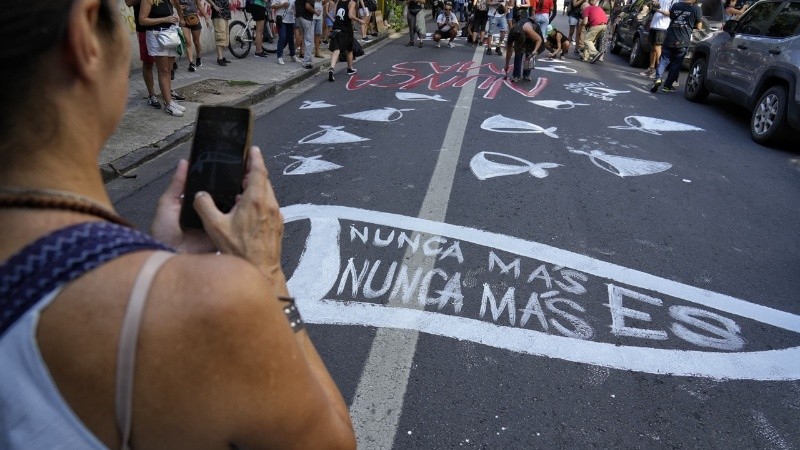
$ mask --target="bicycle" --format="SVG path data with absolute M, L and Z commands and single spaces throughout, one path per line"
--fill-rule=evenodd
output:
M 232 21 L 229 26 L 229 44 L 228 48 L 233 56 L 239 59 L 245 58 L 249 53 L 256 39 L 254 39 L 256 26 L 252 18 L 246 11 L 242 10 L 245 21 L 237 20 Z M 271 43 L 275 40 L 271 30 L 274 21 L 271 17 L 271 12 L 268 11 L 263 33 L 263 43 Z M 271 51 L 264 48 L 266 52 L 274 53 L 275 51 Z

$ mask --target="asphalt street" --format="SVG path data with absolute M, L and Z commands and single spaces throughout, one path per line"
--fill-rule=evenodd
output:
M 458 39 L 456 48 L 406 47 L 404 37 L 384 44 L 356 63 L 357 75 L 339 74 L 332 84 L 321 74 L 259 106 L 253 142 L 262 148 L 286 221 L 284 260 L 291 287 L 315 342 L 351 408 L 361 448 L 800 448 L 800 271 L 800 174 L 796 149 L 760 147 L 749 139 L 747 112 L 716 96 L 701 105 L 685 101 L 681 92 L 650 94 L 647 81 L 615 54 L 592 66 L 570 55 L 564 62 L 540 60 L 530 82 L 511 83 L 502 77 L 503 58 Z M 108 185 L 119 211 L 146 229 L 157 197 L 164 188 L 177 159 L 189 154 L 186 144 L 138 168 L 136 179 L 117 179 Z

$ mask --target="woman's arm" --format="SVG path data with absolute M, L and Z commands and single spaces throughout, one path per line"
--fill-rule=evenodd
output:
M 162 24 L 178 24 L 178 18 L 174 15 L 169 16 L 160 18 L 149 18 L 152 6 L 152 0 L 143 0 L 141 4 L 139 15 L 139 21 L 141 25 L 146 26 L 150 26 Z

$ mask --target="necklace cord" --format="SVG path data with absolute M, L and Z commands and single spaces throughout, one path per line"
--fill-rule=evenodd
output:
M 132 228 L 132 224 L 116 213 L 95 201 L 85 196 L 70 192 L 45 189 L 28 189 L 0 186 L 0 208 L 52 209 L 62 210 L 95 216 L 109 222 Z

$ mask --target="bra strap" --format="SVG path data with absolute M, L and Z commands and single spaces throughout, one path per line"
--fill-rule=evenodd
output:
M 147 258 L 142 266 L 135 280 L 129 299 L 123 321 L 119 342 L 116 366 L 116 377 L 115 410 L 116 424 L 121 437 L 121 450 L 128 450 L 131 432 L 133 389 L 135 366 L 136 349 L 141 322 L 148 295 L 152 282 L 159 270 L 174 254 L 163 251 L 157 251 Z

